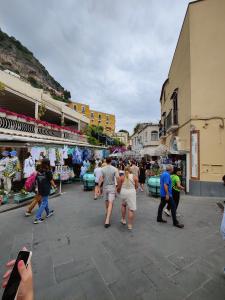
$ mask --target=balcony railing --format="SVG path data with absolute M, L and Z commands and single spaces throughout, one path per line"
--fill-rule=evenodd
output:
M 32 122 L 27 122 L 20 119 L 13 119 L 13 117 L 1 117 L 0 115 L 0 130 L 4 133 L 8 133 L 12 134 L 14 130 L 15 134 L 20 132 L 22 136 L 23 133 L 31 137 L 39 137 L 39 138 L 44 136 L 53 138 L 58 139 L 65 139 L 73 141 L 82 142 L 87 142 L 87 139 L 85 135 L 81 135 L 77 133 L 71 132 L 69 130 L 61 129 L 62 130 L 53 129 L 47 126 L 44 126 L 40 124 L 35 124 Z M 7 131 L 10 130 L 11 132 Z
M 165 129 L 167 132 L 170 131 L 176 130 L 178 127 L 178 111 L 176 110 L 171 110 L 165 119 Z
M 165 127 L 161 127 L 160 129 L 159 127 L 159 138 L 162 138 L 166 136 L 166 132 Z

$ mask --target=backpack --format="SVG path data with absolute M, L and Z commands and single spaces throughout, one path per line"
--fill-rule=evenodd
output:
M 26 180 L 25 182 L 25 186 L 24 186 L 27 192 L 28 190 L 28 192 L 32 191 L 33 187 L 34 187 L 37 175 L 37 172 L 33 172 Z

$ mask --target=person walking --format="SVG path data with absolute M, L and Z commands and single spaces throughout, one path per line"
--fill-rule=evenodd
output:
M 181 174 L 181 169 L 176 167 L 174 167 L 174 170 L 172 176 L 171 174 L 172 186 L 172 196 L 175 203 L 176 212 L 176 216 L 178 217 L 177 210 L 179 204 L 180 196 L 180 190 L 185 190 L 185 189 L 181 184 L 180 178 Z M 170 216 L 171 215 L 170 210 L 171 212 L 171 207 L 170 203 L 168 203 L 166 208 L 164 211 L 164 213 L 168 216 Z
M 141 163 L 140 167 L 139 168 L 139 177 L 140 189 L 142 193 L 144 190 L 144 186 L 146 178 L 146 169 L 144 163 Z
M 103 183 L 103 196 L 105 200 L 106 216 L 104 227 L 106 228 L 110 227 L 110 220 L 113 208 L 113 204 L 116 196 L 116 181 L 118 186 L 120 182 L 120 179 L 119 174 L 117 169 L 111 165 L 111 159 L 109 156 L 106 160 L 107 166 L 103 167 L 102 170 L 102 175 L 99 181 L 99 188 L 101 188 L 101 184 Z
M 133 160 L 131 164 L 131 168 L 130 169 L 132 174 L 139 179 L 139 176 L 140 172 L 138 166 L 137 166 L 135 161 Z
M 102 175 L 102 164 L 103 163 L 99 162 L 97 167 L 96 167 L 94 171 L 95 181 L 95 191 L 94 200 L 97 200 L 98 196 L 102 193 L 101 192 L 102 187 L 99 188 L 99 181 Z
M 36 214 L 36 219 L 34 220 L 34 224 L 38 224 L 42 222 L 43 222 L 42 215 L 42 214 L 45 209 L 46 213 L 47 218 L 53 215 L 54 211 L 55 210 L 49 210 L 48 202 L 48 198 L 50 194 L 51 187 L 51 183 L 53 179 L 53 175 L 50 169 L 50 161 L 47 159 L 43 159 L 41 163 L 41 167 L 39 172 L 38 172 L 37 176 L 38 194 L 41 195 L 42 199 L 41 200 L 41 204 Z M 56 188 L 55 184 L 54 183 L 54 188 Z
M 132 174 L 129 166 L 128 166 L 126 167 L 125 168 L 125 175 L 121 176 L 121 180 L 117 190 L 120 195 L 121 201 L 122 199 L 121 208 L 121 215 L 122 213 L 121 223 L 122 225 L 126 225 L 126 209 L 128 206 L 128 230 L 132 230 L 133 227 L 134 213 L 136 210 L 136 191 L 138 188 L 138 178 Z
M 173 171 L 173 166 L 171 165 L 167 165 L 166 169 L 167 170 L 163 172 L 160 177 L 160 191 L 161 201 L 158 208 L 157 222 L 163 223 L 167 223 L 167 221 L 162 218 L 162 215 L 163 209 L 167 203 L 170 203 L 171 207 L 172 218 L 173 220 L 173 225 L 179 228 L 183 228 L 185 226 L 184 225 L 179 223 L 176 217 L 176 209 L 174 201 L 172 197 L 172 181 L 170 175 Z

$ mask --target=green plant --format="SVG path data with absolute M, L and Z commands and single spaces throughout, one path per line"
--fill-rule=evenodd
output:
M 46 107 L 44 102 L 43 101 L 39 107 L 38 112 L 38 117 L 40 118 L 44 116 L 46 112 Z
M 100 145 L 100 143 L 95 137 L 89 136 L 88 137 L 88 143 L 94 145 Z
M 7 192 L 5 190 L 1 189 L 0 190 L 0 195 L 3 196 L 7 194 Z
M 0 94 L 4 95 L 5 85 L 5 84 L 0 81 Z
M 24 188 L 20 190 L 20 194 L 22 195 L 26 195 L 30 192 L 26 191 Z

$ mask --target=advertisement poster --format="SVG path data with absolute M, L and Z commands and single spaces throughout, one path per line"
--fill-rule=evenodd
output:
M 199 177 L 199 136 L 198 132 L 192 132 L 191 135 L 191 177 L 194 178 L 198 179 Z

